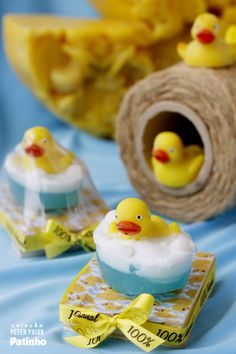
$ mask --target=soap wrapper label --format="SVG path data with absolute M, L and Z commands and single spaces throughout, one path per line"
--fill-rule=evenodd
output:
M 161 339 L 163 345 L 175 347 L 181 347 L 185 346 L 190 336 L 195 321 L 199 313 L 209 296 L 214 284 L 215 274 L 215 256 L 208 253 L 200 252 L 194 255 L 191 271 L 188 282 L 184 288 L 180 290 L 156 296 L 155 300 L 147 321 L 141 326 Z M 95 256 L 81 271 L 66 291 L 60 303 L 60 312 L 67 311 L 68 317 L 73 311 L 77 311 L 77 314 L 92 313 L 95 319 L 102 314 L 113 317 L 122 313 L 133 300 L 129 297 L 116 292 L 110 288 L 103 282 L 96 258 Z M 72 328 L 72 324 L 63 315 L 60 320 L 64 323 L 66 328 Z M 122 331 L 117 330 L 111 335 L 120 338 L 128 337 Z

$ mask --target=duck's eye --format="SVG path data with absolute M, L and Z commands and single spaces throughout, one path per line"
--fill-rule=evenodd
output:
M 141 220 L 142 219 L 142 215 L 140 214 L 139 213 L 136 217 L 137 220 Z
M 169 148 L 169 152 L 172 153 L 176 152 L 175 151 L 175 149 L 176 148 L 173 147 Z
M 215 31 L 219 31 L 220 29 L 220 25 L 219 24 L 215 24 L 214 26 L 213 24 L 213 30 Z
M 45 143 L 43 144 L 47 143 L 47 139 L 45 138 L 43 138 L 42 141 L 42 143 Z
M 115 215 L 115 219 L 118 219 L 118 217 L 119 216 Z

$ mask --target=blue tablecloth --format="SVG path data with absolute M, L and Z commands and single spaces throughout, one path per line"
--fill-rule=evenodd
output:
M 1 229 L 0 234 L 0 353 L 75 353 L 87 352 L 68 345 L 63 339 L 63 327 L 58 318 L 58 304 L 65 290 L 81 268 L 90 258 L 93 254 L 69 253 L 51 261 L 46 260 L 44 256 L 35 258 L 19 259 L 11 245 L 9 236 Z M 1 44 L 0 63 L 0 159 L 20 140 L 25 129 L 30 126 L 37 124 L 43 124 L 49 127 L 65 146 L 75 151 L 87 164 L 98 189 L 110 207 L 114 207 L 117 202 L 124 197 L 136 195 L 127 178 L 124 168 L 120 159 L 117 146 L 113 142 L 100 140 L 60 123 L 46 110 L 42 106 L 18 80 L 6 61 Z M 187 347 L 177 351 L 181 353 L 236 353 L 236 307 L 235 303 L 236 291 L 235 273 L 236 269 L 236 210 L 234 209 L 214 219 L 200 223 L 181 226 L 191 234 L 199 249 L 215 253 L 217 257 L 217 280 L 213 293 L 201 313 L 193 329 L 191 339 Z M 83 0 L 20 0 L 0 1 L 0 11 L 2 16 L 6 12 L 44 12 L 78 16 L 92 16 L 96 15 L 94 10 Z M 9 339 L 11 326 L 19 324 L 42 324 L 46 333 L 47 345 L 43 347 L 35 347 L 9 346 Z M 141 351 L 128 342 L 110 339 L 101 344 L 98 348 L 92 350 L 96 353 L 137 353 Z M 161 347 L 158 352 L 172 353 L 174 349 Z

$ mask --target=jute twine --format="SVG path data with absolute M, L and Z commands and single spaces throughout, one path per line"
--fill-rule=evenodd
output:
M 236 66 L 228 68 L 215 70 L 211 69 L 191 68 L 181 63 L 163 71 L 153 74 L 132 87 L 126 95 L 121 106 L 117 123 L 117 138 L 120 148 L 121 156 L 126 166 L 129 177 L 135 188 L 152 209 L 162 214 L 184 222 L 191 222 L 209 218 L 229 208 L 235 204 L 236 196 Z M 177 189 L 166 188 L 158 184 L 152 172 L 151 165 L 151 152 L 153 141 L 157 133 L 164 130 L 172 130 L 178 132 L 187 143 L 195 143 L 199 141 L 203 144 L 205 155 L 205 162 L 196 181 L 185 188 Z

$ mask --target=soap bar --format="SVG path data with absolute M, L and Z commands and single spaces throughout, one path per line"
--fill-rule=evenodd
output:
M 109 137 L 114 135 L 115 118 L 124 94 L 135 82 L 145 77 L 149 74 L 179 61 L 176 51 L 176 43 L 182 38 L 176 38 L 167 43 L 153 44 L 149 26 L 144 23 L 131 23 L 118 20 L 103 19 L 95 20 L 88 20 L 48 16 L 16 15 L 9 15 L 4 18 L 4 38 L 6 53 L 11 64 L 23 82 L 30 88 L 37 98 L 41 101 L 57 116 L 73 125 L 96 135 Z
M 187 283 L 184 288 L 180 290 L 159 295 L 155 297 L 155 302 L 148 320 L 143 326 L 166 341 L 163 345 L 174 347 L 183 347 L 189 339 L 195 320 L 210 294 L 213 288 L 215 276 L 215 256 L 209 253 L 199 252 L 194 255 L 191 272 Z M 81 313 L 86 310 L 90 310 L 98 314 L 101 313 L 111 316 L 118 314 L 124 310 L 133 299 L 133 298 L 123 295 L 111 289 L 102 279 L 96 257 L 93 257 L 89 263 L 82 269 L 66 291 L 60 303 L 61 315 L 65 307 L 74 308 L 75 311 Z M 123 339 L 125 338 L 120 332 L 116 331 L 113 335 L 117 338 Z M 64 320 L 64 325 L 67 330 L 71 328 L 69 322 Z M 61 316 L 61 320 L 65 317 Z

